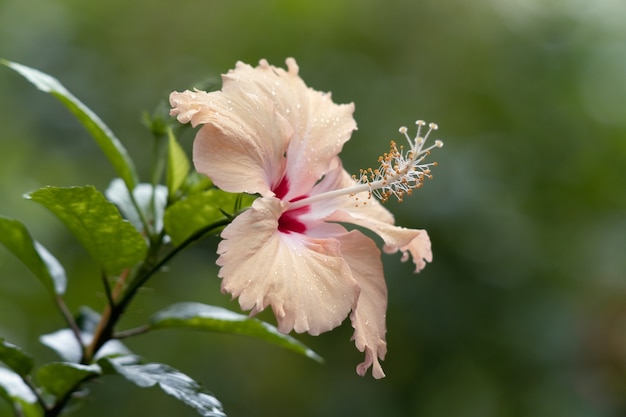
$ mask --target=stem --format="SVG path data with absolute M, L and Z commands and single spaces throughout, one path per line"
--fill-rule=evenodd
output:
M 131 301 L 138 289 L 142 286 L 157 272 L 168 262 L 181 251 L 194 242 L 200 239 L 205 235 L 214 230 L 227 225 L 232 221 L 232 218 L 225 218 L 214 223 L 198 231 L 192 235 L 166 255 L 155 265 L 142 275 L 138 276 L 130 285 L 129 289 L 117 305 L 123 308 Z
M 128 190 L 130 199 L 133 206 L 137 212 L 139 216 L 144 229 L 148 236 L 152 236 L 152 232 L 151 234 L 152 229 L 150 224 L 145 215 L 145 214 L 140 207 L 134 196 L 133 192 L 134 191 L 127 188 Z
M 113 305 L 114 304 L 114 300 L 111 289 L 110 284 L 107 277 L 105 273 L 102 273 L 102 279 L 106 297 L 109 305 Z
M 106 335 L 104 333 L 109 326 L 108 325 L 116 306 L 116 300 L 124 287 L 130 271 L 126 268 L 121 274 L 112 292 L 109 285 L 106 276 L 102 275 L 105 282 L 105 290 L 107 294 L 108 303 L 94 332 L 94 336 L 91 342 L 87 347 L 83 349 L 83 353 L 81 363 L 88 364 L 96 353 L 98 348 L 102 346 L 106 341 L 110 339 L 110 334 Z M 105 340 L 98 346 L 96 346 L 99 338 Z
M 159 184 L 165 170 L 167 158 L 163 156 L 165 155 L 167 148 L 167 140 L 166 142 L 167 135 L 153 133 L 155 146 L 154 144 L 152 167 L 151 168 L 151 185 L 153 186 L 153 190 Z
M 123 313 L 130 303 L 138 291 L 149 279 L 182 250 L 208 233 L 227 225 L 233 220 L 230 218 L 219 220 L 195 233 L 166 255 L 162 259 L 152 266 L 147 262 L 139 269 L 135 279 L 129 285 L 126 291 L 117 303 L 108 305 L 103 314 L 97 329 L 94 333 L 93 339 L 90 345 L 89 345 L 83 358 L 83 363 L 89 363 L 100 347 L 113 337 L 113 329 Z M 114 299 L 117 299 L 119 285 L 122 280 L 120 279 L 113 294 Z M 148 261 L 153 255 L 153 251 L 147 255 Z
M 108 302 L 89 346 L 84 347 L 80 338 L 80 331 L 63 300 L 57 296 L 57 301 L 65 318 L 77 337 L 83 350 L 81 363 L 86 364 L 90 363 L 97 352 L 105 343 L 113 338 L 124 338 L 148 332 L 150 328 L 149 324 L 113 334 L 113 330 L 119 319 L 138 291 L 146 282 L 168 262 L 184 249 L 207 234 L 227 225 L 233 220 L 234 216 L 222 219 L 196 232 L 171 251 L 155 264 L 151 266 L 151 261 L 156 255 L 162 241 L 163 232 L 160 236 L 159 242 L 152 245 L 144 263 L 120 300 L 116 302 L 122 293 L 130 271 L 126 270 L 122 272 L 112 292 L 105 275 L 103 278 Z M 44 417 L 55 417 L 59 416 L 79 386 L 93 377 L 90 376 L 78 382 L 50 407 L 45 402 L 38 392 L 36 388 L 28 378 L 24 378 L 24 381 L 34 393 L 44 412 Z M 16 411 L 17 417 L 21 417 Z
M 55 298 L 56 303 L 63 317 L 70 328 L 80 347 L 82 355 L 83 357 L 85 354 L 85 347 L 82 339 L 80 330 L 74 318 L 68 308 L 67 305 L 61 295 L 57 294 Z
M 22 376 L 21 374 L 21 378 L 24 383 L 25 383 L 35 396 L 38 404 L 42 407 L 43 410 L 47 410 L 48 406 L 43 398 L 40 394 L 36 387 L 28 376 Z M 17 413 L 17 408 L 16 410 L 16 415 Z M 20 415 L 22 414 L 18 414 L 18 416 Z
M 84 379 L 77 382 L 71 389 L 67 391 L 63 397 L 59 398 L 57 402 L 53 406 L 49 408 L 44 408 L 44 417 L 56 417 L 62 413 L 65 407 L 71 398 L 74 393 L 79 387 L 81 385 L 91 379 L 95 378 L 95 376 L 89 376 Z
M 150 229 L 145 229 L 148 235 L 150 240 L 153 244 L 159 241 L 157 236 L 154 234 L 158 231 L 154 228 L 156 225 L 156 191 L 166 167 L 167 157 L 166 153 L 167 149 L 167 136 L 154 131 L 152 131 L 154 139 L 153 153 L 151 171 L 151 193 L 149 205 L 150 217 L 153 221 Z
M 122 291 L 125 285 L 130 272 L 130 271 L 131 270 L 127 269 L 123 271 L 122 272 L 111 294 L 111 305 L 113 305 L 118 297 L 119 295 Z
M 146 324 L 132 329 L 130 329 L 123 331 L 117 332 L 113 334 L 113 338 L 117 339 L 121 339 L 146 333 L 150 330 L 150 325 Z

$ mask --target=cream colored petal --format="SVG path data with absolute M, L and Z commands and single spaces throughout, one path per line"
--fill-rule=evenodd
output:
M 256 193 L 263 195 L 271 195 L 271 188 L 280 181 L 284 174 L 286 163 L 285 154 L 288 143 L 293 134 L 293 130 L 287 120 L 276 111 L 273 102 L 266 97 L 249 94 L 235 97 L 219 91 L 211 93 L 187 91 L 183 93 L 172 93 L 169 100 L 173 106 L 172 114 L 176 114 L 180 122 L 191 121 L 192 125 L 205 124 L 198 133 L 194 142 L 193 159 L 197 170 L 211 178 L 215 184 L 226 191 Z
M 426 266 L 426 262 L 432 262 L 432 258 L 431 241 L 426 231 L 419 229 L 420 230 L 400 228 L 412 232 L 418 232 L 418 234 L 406 244 L 400 246 L 396 243 L 391 244 L 387 243 L 383 246 L 383 251 L 388 254 L 392 254 L 398 251 L 402 252 L 401 262 L 406 262 L 409 258 L 409 254 L 415 264 L 415 268 L 414 272 L 419 272 Z M 409 236 L 412 235 L 407 233 Z
M 365 360 L 356 367 L 358 375 L 364 376 L 368 369 L 372 366 L 372 374 L 377 380 L 385 376 L 379 361 L 384 359 L 387 349 L 385 337 L 386 327 L 387 290 L 380 258 L 380 252 L 373 241 L 358 231 L 354 230 L 339 237 L 342 254 L 352 269 L 352 273 L 361 288 L 356 307 L 351 314 L 350 318 L 354 329 L 353 339 L 358 350 L 365 353 Z
M 326 218 L 327 221 L 332 221 L 349 223 L 361 226 L 371 230 L 380 236 L 385 243 L 383 248 L 384 252 L 390 254 L 399 251 L 403 254 L 401 260 L 404 262 L 408 260 L 410 254 L 415 265 L 415 272 L 418 272 L 424 268 L 427 262 L 432 262 L 432 257 L 431 244 L 426 230 L 410 229 L 392 225 L 373 216 L 371 208 L 360 211 L 359 208 L 349 210 L 338 210 Z
M 407 261 L 410 253 L 416 266 L 416 273 L 424 268 L 426 262 L 432 262 L 431 244 L 426 231 L 410 229 L 394 226 L 394 216 L 375 198 L 369 196 L 367 192 L 361 192 L 354 196 L 342 195 L 311 204 L 311 211 L 301 217 L 306 221 L 319 220 L 350 223 L 367 228 L 377 233 L 386 242 L 383 250 L 387 253 L 394 253 L 399 250 L 403 253 L 401 261 Z M 331 169 L 326 175 L 313 189 L 310 195 L 312 196 L 337 189 L 348 188 L 356 183 L 341 165 L 341 161 L 336 160 Z
M 264 196 L 274 195 L 271 190 L 274 184 L 282 178 L 286 162 L 280 147 L 271 145 L 271 141 L 266 142 L 247 140 L 251 137 L 260 137 L 253 132 L 238 131 L 221 123 L 211 123 L 202 127 L 197 134 L 193 144 L 193 161 L 197 171 L 207 175 L 220 188 L 229 192 L 244 192 L 252 194 L 258 193 Z M 290 133 L 287 131 L 276 134 L 286 137 Z M 243 128 L 247 125 L 239 125 Z
M 220 95 L 215 93 L 209 93 L 198 90 L 191 91 L 187 90 L 183 92 L 172 92 L 169 98 L 171 107 L 170 116 L 176 116 L 180 123 L 191 123 L 193 127 L 209 122 L 214 116 L 216 105 L 213 101 L 215 97 Z
M 286 333 L 292 330 L 316 335 L 338 326 L 354 307 L 359 293 L 359 288 L 348 265 L 341 256 L 340 242 L 333 238 L 320 239 L 294 233 L 277 232 L 278 220 L 284 208 L 277 198 L 261 198 L 256 200 L 251 208 L 236 218 L 222 233 L 222 240 L 218 247 L 218 264 L 221 268 L 218 275 L 223 279 L 222 290 L 238 298 L 242 309 L 251 311 L 252 315 L 271 305 L 277 320 L 279 331 Z
M 286 60 L 287 70 L 269 65 L 264 59 L 255 67 L 239 62 L 234 70 L 223 76 L 223 91 L 232 97 L 240 97 L 245 94 L 252 94 L 268 98 L 274 103 L 277 112 L 287 120 L 293 129 L 294 134 L 287 151 L 287 175 L 291 184 L 291 192 L 284 196 L 286 200 L 307 193 L 320 178 L 328 171 L 332 159 L 337 155 L 356 127 L 356 123 L 352 116 L 354 109 L 354 104 L 340 105 L 333 103 L 330 94 L 317 91 L 307 87 L 298 74 L 299 69 L 294 59 L 290 58 Z

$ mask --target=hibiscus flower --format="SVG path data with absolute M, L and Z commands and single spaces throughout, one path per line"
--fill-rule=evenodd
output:
M 294 59 L 286 60 L 287 70 L 274 67 L 263 59 L 256 68 L 240 62 L 224 76 L 222 90 L 209 93 L 201 91 L 173 92 L 170 97 L 171 112 L 182 123 L 201 125 L 193 144 L 193 160 L 197 170 L 211 178 L 215 185 L 228 192 L 259 195 L 250 208 L 239 215 L 223 230 L 218 250 L 222 290 L 238 298 L 241 308 L 255 314 L 271 306 L 281 332 L 308 332 L 314 336 L 337 327 L 349 314 L 354 330 L 353 339 L 358 350 L 365 353 L 365 360 L 356 367 L 362 377 L 371 366 L 374 378 L 385 377 L 380 362 L 386 355 L 386 324 L 387 292 L 379 250 L 374 241 L 355 228 L 348 230 L 343 224 L 350 224 L 371 230 L 383 239 L 385 253 L 403 252 L 402 261 L 412 257 L 417 272 L 433 259 L 427 232 L 394 226 L 394 217 L 371 194 L 386 199 L 393 195 L 401 199 L 430 176 L 430 164 L 421 163 L 431 148 L 423 149 L 423 145 L 434 124 L 424 137 L 408 138 L 405 127 L 401 129 L 410 144 L 408 152 L 392 143 L 392 149 L 381 157 L 379 169 L 362 171 L 358 178 L 350 176 L 343 168 L 338 154 L 357 126 L 353 118 L 354 104 L 334 104 L 329 93 L 322 93 L 307 87 L 298 74 L 299 69 Z

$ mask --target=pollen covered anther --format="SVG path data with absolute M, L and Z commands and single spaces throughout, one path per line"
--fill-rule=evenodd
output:
M 432 131 L 437 130 L 438 126 L 434 123 L 429 123 L 427 132 L 421 137 L 422 127 L 427 126 L 426 122 L 419 120 L 415 123 L 418 127 L 416 135 L 412 140 L 408 134 L 408 129 L 404 126 L 399 129 L 408 142 L 408 149 L 392 140 L 389 151 L 382 154 L 378 159 L 379 167 L 375 169 L 370 168 L 360 169 L 358 175 L 351 176 L 355 184 L 346 188 L 338 189 L 308 197 L 293 202 L 290 207 L 293 210 L 322 200 L 334 198 L 341 195 L 348 195 L 354 199 L 356 207 L 367 204 L 365 200 L 357 198 L 358 193 L 368 192 L 368 200 L 373 195 L 384 203 L 394 195 L 401 203 L 406 195 L 412 195 L 412 190 L 421 187 L 425 179 L 432 179 L 430 167 L 436 166 L 437 162 L 424 163 L 424 159 L 429 155 L 432 149 L 443 147 L 443 141 L 437 140 L 430 147 L 423 147 Z
M 417 129 L 416 135 L 412 140 L 408 133 L 408 128 L 404 126 L 400 127 L 399 131 L 406 139 L 409 146 L 407 151 L 403 145 L 399 146 L 394 140 L 390 141 L 390 150 L 378 158 L 380 165 L 377 169 L 361 170 L 357 180 L 361 184 L 367 184 L 371 193 L 384 202 L 388 201 L 390 197 L 395 196 L 401 203 L 406 195 L 411 195 L 413 190 L 422 186 L 425 179 L 432 179 L 430 167 L 436 166 L 437 162 L 427 163 L 423 162 L 433 148 L 442 147 L 444 143 L 440 140 L 436 140 L 433 145 L 424 148 L 426 141 L 431 132 L 438 129 L 437 123 L 429 123 L 427 132 L 421 137 L 421 129 L 428 124 L 422 120 L 416 121 Z

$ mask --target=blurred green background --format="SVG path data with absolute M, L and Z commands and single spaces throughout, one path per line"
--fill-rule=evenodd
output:
M 374 164 L 402 124 L 411 126 L 416 118 L 438 122 L 445 147 L 435 152 L 435 178 L 404 204 L 388 204 L 401 225 L 429 230 L 435 261 L 417 276 L 395 256 L 384 257 L 389 293 L 387 379 L 358 378 L 353 368 L 363 358 L 350 341 L 350 324 L 318 337 L 298 337 L 327 359 L 324 366 L 255 340 L 231 336 L 171 331 L 142 335 L 127 344 L 152 361 L 167 362 L 203 382 L 222 401 L 229 416 L 254 416 L 579 417 L 626 416 L 626 24 L 626 3 L 618 0 L 476 0 L 306 0 L 156 1 L 0 0 L 0 56 L 53 74 L 106 121 L 122 139 L 147 179 L 152 149 L 151 137 L 141 124 L 141 111 L 151 110 L 173 90 L 181 90 L 227 71 L 239 60 L 254 64 L 262 57 L 282 67 L 287 56 L 295 56 L 306 84 L 332 94 L 336 102 L 355 102 L 359 128 L 341 155 L 351 172 Z M 72 236 L 46 210 L 22 198 L 22 194 L 45 185 L 95 185 L 104 191 L 114 172 L 83 129 L 56 100 L 38 91 L 11 70 L 0 68 L 0 214 L 19 218 L 65 265 L 70 277 L 68 301 L 73 310 L 85 303 L 100 311 L 105 303 L 97 270 Z M 0 252 L 0 335 L 35 355 L 39 365 L 56 357 L 37 341 L 38 335 L 63 325 L 42 285 L 3 248 Z M 159 275 L 133 304 L 123 327 L 139 323 L 157 309 L 184 299 L 237 308 L 237 304 L 218 291 L 213 240 L 204 241 L 172 263 L 169 272 Z M 112 376 L 90 385 L 91 394 L 75 416 L 191 416 L 195 413 L 154 389 L 142 390 Z M 181 141 L 190 150 L 191 132 Z

